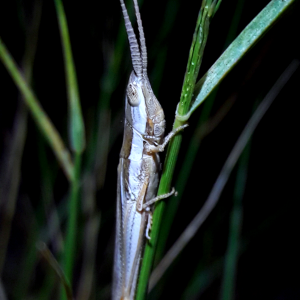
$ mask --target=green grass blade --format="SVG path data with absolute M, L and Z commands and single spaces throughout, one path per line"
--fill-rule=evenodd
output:
M 167 241 L 166 237 L 168 236 L 172 223 L 176 213 L 184 190 L 187 183 L 195 161 L 199 147 L 205 134 L 205 130 L 202 125 L 208 120 L 212 108 L 217 94 L 217 89 L 215 89 L 213 94 L 210 95 L 210 100 L 205 102 L 198 123 L 197 128 L 194 133 L 189 145 L 185 158 L 184 162 L 181 167 L 179 175 L 175 185 L 178 195 L 166 203 L 166 209 L 168 213 L 164 215 L 164 222 L 160 234 L 158 243 L 158 247 L 156 251 L 156 255 L 154 264 L 159 261 L 162 257 L 165 247 Z M 227 46 L 229 42 L 233 40 L 236 35 L 237 27 L 240 19 L 241 13 L 245 0 L 239 0 L 234 14 L 234 17 L 231 22 L 230 29 L 227 36 L 225 44 Z M 220 1 L 216 6 L 216 10 L 220 4 Z
M 192 100 L 195 85 L 198 75 L 203 56 L 203 54 L 207 39 L 208 36 L 210 19 L 214 11 L 215 7 L 215 2 L 203 0 L 201 8 L 198 17 L 191 47 L 186 71 L 182 90 L 179 105 L 176 112 L 180 115 L 185 115 L 189 110 L 190 104 Z M 177 126 L 182 125 L 179 122 Z
M 78 88 L 76 72 L 72 53 L 69 32 L 67 22 L 63 6 L 61 0 L 55 0 L 56 9 L 59 25 L 60 30 L 64 56 L 65 66 L 66 79 L 68 95 L 69 107 L 69 125 L 70 141 L 71 147 L 74 152 L 82 153 L 85 147 L 85 131 L 80 102 L 79 92 Z
M 75 154 L 74 171 L 74 179 L 71 185 L 71 189 L 69 197 L 68 221 L 67 225 L 66 240 L 64 252 L 64 271 L 68 280 L 71 282 L 73 276 L 72 276 L 74 265 L 76 250 L 77 221 L 78 212 L 79 206 L 79 186 L 81 159 L 81 155 L 77 153 Z
M 173 220 L 175 216 L 184 190 L 187 183 L 195 161 L 200 145 L 202 141 L 202 136 L 203 128 L 202 126 L 208 118 L 212 108 L 214 102 L 212 98 L 211 101 L 205 101 L 204 108 L 199 119 L 197 128 L 189 144 L 187 152 L 185 156 L 186 158 L 180 169 L 180 172 L 176 181 L 175 187 L 178 193 L 177 197 L 173 197 L 166 202 L 166 210 L 168 213 L 164 215 L 163 225 L 160 231 L 158 245 L 156 252 L 155 263 L 159 261 L 162 258 L 167 240 L 166 238 L 168 235 L 172 225 Z
M 234 204 L 231 212 L 230 221 L 228 243 L 224 264 L 223 279 L 220 300 L 229 300 L 234 299 L 234 291 L 236 275 L 237 263 L 240 251 L 240 235 L 242 223 L 242 217 L 243 213 L 242 202 L 246 186 L 248 166 L 250 149 L 250 145 L 248 145 L 243 152 L 239 161 L 234 192 L 233 199 Z
M 233 148 L 224 165 L 204 205 L 171 248 L 153 272 L 150 284 L 153 287 L 178 255 L 192 238 L 206 219 L 217 203 L 221 193 L 222 192 L 231 172 L 248 141 L 251 136 L 264 115 L 278 94 L 297 69 L 299 65 L 299 61 L 292 61 L 277 81 L 253 114 Z
M 58 277 L 64 289 L 65 289 L 67 300 L 71 300 L 73 299 L 73 295 L 72 290 L 68 281 L 59 264 L 56 259 L 48 248 L 46 244 L 42 242 L 37 243 L 37 245 L 39 251 L 43 257 L 48 263 L 52 268 Z
M 194 88 L 202 60 L 203 53 L 207 40 L 209 25 L 209 20 L 215 8 L 215 2 L 203 0 L 199 14 L 189 56 L 187 69 L 184 80 L 178 112 L 184 115 L 188 110 Z M 145 299 L 147 291 L 148 282 L 156 248 L 163 213 L 165 206 L 165 202 L 161 201 L 155 205 L 155 207 L 153 218 L 153 224 L 151 230 L 151 240 L 146 244 L 137 290 L 136 299 L 140 300 Z M 158 195 L 164 194 L 169 192 L 179 150 L 182 138 L 182 134 L 177 134 L 171 141 L 167 151 L 166 158 L 158 191 Z M 173 130 L 183 124 L 183 122 L 176 120 L 173 126 Z
M 71 189 L 69 199 L 69 211 L 66 236 L 66 242 L 64 252 L 64 269 L 67 279 L 72 283 L 72 276 L 76 254 L 76 246 L 77 224 L 79 200 L 79 185 L 81 169 L 81 154 L 85 148 L 85 132 L 82 114 L 76 73 L 71 47 L 69 32 L 66 18 L 63 6 L 61 0 L 55 0 L 56 9 L 62 41 L 65 65 L 66 85 L 67 85 L 69 108 L 69 135 L 71 147 L 75 153 L 74 174 L 74 179 L 71 183 Z M 65 294 L 63 290 L 62 295 L 62 299 L 65 299 Z
M 202 78 L 200 79 L 195 88 L 195 99 L 188 113 L 185 115 L 178 110 L 180 120 L 187 120 L 190 116 L 203 101 L 207 99 L 207 98 L 216 87 L 251 48 L 268 30 L 280 17 L 285 11 L 289 7 L 293 4 L 294 0 L 288 0 L 284 1 L 280 0 L 272 0 L 249 24 L 235 40 L 231 44 L 214 64 Z
M 163 224 L 160 230 L 159 239 L 155 256 L 154 265 L 157 265 L 162 258 L 171 228 L 186 186 L 188 182 L 201 144 L 204 137 L 208 133 L 206 128 L 211 126 L 214 122 L 214 119 L 218 118 L 217 124 L 221 121 L 222 117 L 218 113 L 209 120 L 211 111 L 214 104 L 218 89 L 217 87 L 210 96 L 208 100 L 204 102 L 204 105 L 201 112 L 196 129 L 189 143 L 188 149 L 185 156 L 185 160 L 180 167 L 180 171 L 177 179 L 175 185 L 178 195 L 166 202 L 166 209 L 167 213 L 163 215 Z M 229 29 L 224 46 L 224 51 L 229 43 L 234 40 L 241 15 L 241 13 L 245 0 L 239 0 L 236 7 L 233 19 L 231 21 L 230 29 Z M 234 102 L 232 99 L 227 101 L 225 107 L 219 109 L 219 113 L 224 112 L 220 114 L 224 117 Z M 167 280 L 166 275 L 160 282 L 160 286 L 164 286 L 164 280 Z M 203 257 L 199 263 L 203 268 Z M 158 288 L 155 295 L 156 296 L 162 289 Z M 195 281 L 199 282 L 198 274 L 194 274 L 198 278 Z M 190 282 L 194 282 L 192 278 Z M 171 274 L 172 272 L 167 273 Z
M 2 41 L 0 37 L 0 57 L 3 63 L 17 86 L 22 94 L 24 98 L 25 102 L 29 109 L 35 121 L 54 152 L 68 179 L 72 181 L 74 170 L 73 165 L 70 154 L 63 142 L 59 134 L 55 128 L 51 121 L 40 105 L 38 100 L 34 94 L 29 87 L 23 76 L 21 72 Z

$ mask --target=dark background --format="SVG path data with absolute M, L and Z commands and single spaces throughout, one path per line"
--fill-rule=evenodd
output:
M 115 201 L 118 157 L 122 142 L 124 92 L 131 66 L 127 41 L 119 53 L 118 31 L 124 39 L 125 32 L 119 1 L 63 1 L 67 17 L 87 134 L 87 151 L 84 157 L 82 181 L 92 175 L 96 182 L 94 203 L 87 208 L 83 195 L 79 219 L 78 245 L 73 286 L 76 293 L 80 281 L 83 267 L 84 232 L 87 221 L 97 217 L 99 224 L 94 276 L 90 299 L 109 299 L 113 251 Z M 256 130 L 251 140 L 246 186 L 242 203 L 243 216 L 240 240 L 241 248 L 237 268 L 235 299 L 300 299 L 299 274 L 299 179 L 298 110 L 300 70 L 297 71 L 280 93 Z M 299 59 L 299 0 L 294 5 L 242 60 L 220 85 L 211 114 L 212 119 L 228 101 L 232 106 L 211 133 L 204 138 L 192 170 L 167 242 L 168 249 L 200 209 L 235 142 L 256 107 L 292 60 Z M 53 224 L 46 217 L 44 200 L 50 197 L 55 205 L 48 206 L 58 211 L 61 230 L 64 235 L 68 182 L 30 116 L 27 122 L 27 134 L 19 168 L 20 182 L 16 189 L 16 203 L 1 282 L 9 299 L 40 299 L 53 272 L 37 253 L 31 257 L 28 253 L 35 253 L 35 241 L 46 241 L 55 256 L 59 258 L 62 250 L 58 234 L 48 238 Z M 153 0 L 142 3 L 141 11 L 149 58 L 149 76 L 154 90 L 165 112 L 168 133 L 171 129 L 176 105 L 179 99 L 191 41 L 201 1 L 163 1 Z M 215 210 L 169 270 L 151 299 L 218 299 L 220 295 L 223 270 L 223 260 L 228 241 L 229 219 L 233 204 L 232 200 L 236 174 L 235 169 Z M 33 67 L 31 85 L 41 104 L 68 145 L 67 106 L 63 57 L 54 3 L 50 1 L 39 2 L 42 10 Z M 227 41 L 226 47 L 264 7 L 270 1 L 244 1 L 241 11 L 235 11 L 239 1 L 223 1 L 212 22 L 199 78 L 204 74 L 224 50 L 231 22 L 235 16 L 239 21 Z M 26 51 L 30 53 L 32 45 L 26 46 L 29 27 L 34 17 L 35 1 L 11 1 L 0 2 L 0 36 L 20 67 Z M 6 179 L 5 168 L 20 100 L 19 93 L 4 67 L 0 63 L 0 177 Z M 93 151 L 91 145 L 99 124 L 100 112 L 109 117 L 98 136 L 101 142 L 104 131 L 110 128 L 107 157 L 104 153 L 98 169 L 92 169 L 98 154 Z M 200 107 L 189 120 L 190 127 L 185 131 L 174 183 L 185 158 L 185 154 L 201 113 Z M 58 299 L 58 281 L 54 280 L 48 287 L 48 299 Z M 0 225 L 5 227 L 5 196 L 0 197 Z M 45 172 L 50 174 L 50 188 L 45 188 Z M 193 282 L 197 287 L 189 294 Z

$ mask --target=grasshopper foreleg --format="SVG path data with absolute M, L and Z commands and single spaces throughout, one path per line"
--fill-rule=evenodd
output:
M 185 124 L 183 125 L 178 127 L 173 131 L 170 132 L 164 139 L 163 143 L 160 145 L 152 145 L 148 144 L 147 143 L 146 148 L 149 153 L 163 152 L 164 150 L 164 149 L 172 137 L 174 136 L 180 131 L 189 126 L 187 125 L 189 124 Z

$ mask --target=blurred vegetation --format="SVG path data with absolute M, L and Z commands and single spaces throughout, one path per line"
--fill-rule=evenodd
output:
M 81 154 L 84 142 L 77 144 L 71 138 L 77 133 L 70 129 L 70 107 L 68 103 L 70 80 L 67 86 L 62 40 L 54 1 L 0 1 L 0 36 L 38 100 L 76 162 L 73 176 L 66 177 L 64 170 L 25 106 L 21 94 L 2 63 L 0 65 L 0 299 L 60 299 L 62 284 L 59 274 L 42 253 L 40 245 L 43 241 L 63 268 L 71 259 L 72 265 L 67 273 L 76 299 L 110 299 L 114 238 L 115 208 L 118 157 L 122 142 L 124 93 L 131 67 L 130 57 L 119 1 L 105 2 L 87 1 L 83 3 L 63 1 L 76 73 L 85 130 L 86 148 Z M 238 166 L 231 175 L 217 206 L 202 227 L 150 293 L 149 299 L 255 299 L 300 299 L 298 270 L 300 266 L 298 241 L 297 185 L 298 147 L 296 136 L 298 126 L 296 105 L 300 95 L 297 85 L 300 78 L 299 69 L 280 93 L 255 132 Z M 214 93 L 190 118 L 177 161 L 173 183 L 179 192 L 181 201 L 172 206 L 173 199 L 167 200 L 163 219 L 174 214 L 171 229 L 162 227 L 155 265 L 156 265 L 201 208 L 234 144 L 257 105 L 293 59 L 299 59 L 299 0 L 295 3 L 229 74 Z M 164 0 L 143 1 L 141 11 L 149 58 L 149 76 L 155 93 L 165 111 L 168 133 L 171 129 L 177 104 L 179 100 L 190 47 L 201 1 Z M 210 26 L 208 39 L 198 79 L 202 77 L 225 49 L 269 1 L 223 1 Z M 70 247 L 66 241 L 71 223 L 77 227 Z M 71 221 L 70 198 L 79 204 Z

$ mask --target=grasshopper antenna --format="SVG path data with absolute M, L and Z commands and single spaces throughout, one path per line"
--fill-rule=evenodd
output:
M 134 7 L 137 20 L 139 33 L 141 50 L 142 66 L 144 76 L 145 75 L 147 74 L 147 52 L 144 34 L 141 17 L 140 15 L 139 8 L 137 0 L 133 0 L 134 4 Z
M 131 23 L 128 14 L 124 1 L 125 0 L 120 0 L 122 11 L 124 17 L 125 25 L 128 37 L 132 61 L 133 68 L 135 72 L 138 77 L 141 77 L 143 72 L 142 61 L 138 43 Z M 139 26 L 139 31 L 140 29 L 140 24 Z

